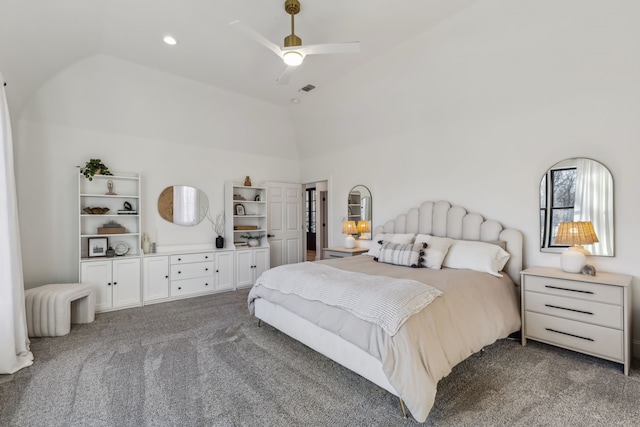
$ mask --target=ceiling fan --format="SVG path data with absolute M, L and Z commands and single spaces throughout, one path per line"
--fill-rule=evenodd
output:
M 326 44 L 302 45 L 302 40 L 294 33 L 294 16 L 300 12 L 300 4 L 299 0 L 286 0 L 284 6 L 285 10 L 291 17 L 291 34 L 285 37 L 283 48 L 273 43 L 251 28 L 237 20 L 229 24 L 244 32 L 251 37 L 272 51 L 281 58 L 288 67 L 277 80 L 278 84 L 287 84 L 291 75 L 297 66 L 301 64 L 307 55 L 324 54 L 351 53 L 355 53 L 359 52 L 360 42 L 353 42 Z

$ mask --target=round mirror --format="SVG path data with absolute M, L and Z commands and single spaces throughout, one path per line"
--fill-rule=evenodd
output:
M 209 207 L 209 202 L 206 194 L 194 187 L 178 185 L 165 188 L 160 195 L 158 199 L 158 212 L 162 218 L 176 225 L 189 226 L 193 226 L 198 224 L 206 217 Z
M 562 252 L 568 245 L 562 245 L 555 242 L 558 229 L 561 222 L 590 221 L 593 226 L 598 242 L 584 246 L 592 255 L 607 256 L 614 256 L 614 230 L 613 181 L 611 173 L 602 163 L 586 158 L 574 158 L 561 161 L 552 166 L 541 179 L 540 190 L 540 244 L 542 252 Z
M 372 220 L 372 195 L 368 188 L 362 185 L 356 185 L 349 191 L 347 207 L 348 208 L 347 219 L 350 221 L 354 221 L 356 225 L 359 239 L 371 239 L 371 234 L 373 229 Z

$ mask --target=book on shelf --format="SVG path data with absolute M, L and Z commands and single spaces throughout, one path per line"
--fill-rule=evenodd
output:
M 138 214 L 138 211 L 136 210 L 119 210 L 117 211 L 118 215 L 134 215 Z

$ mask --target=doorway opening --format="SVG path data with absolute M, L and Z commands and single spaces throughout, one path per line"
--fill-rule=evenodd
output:
M 328 212 L 328 186 L 327 181 L 318 181 L 320 182 L 310 183 L 305 185 L 306 192 L 305 203 L 306 255 L 306 261 L 322 260 L 322 249 L 327 246 L 328 234 L 327 214 Z

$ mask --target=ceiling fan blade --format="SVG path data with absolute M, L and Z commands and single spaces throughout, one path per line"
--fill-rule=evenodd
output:
M 281 48 L 277 45 L 273 43 L 257 32 L 248 26 L 238 20 L 237 20 L 230 23 L 229 25 L 234 27 L 245 33 L 247 35 L 266 47 L 272 51 L 281 58 L 282 56 L 282 52 Z
M 318 44 L 302 46 L 298 48 L 288 48 L 284 50 L 296 50 L 306 55 L 321 54 L 328 54 L 351 53 L 358 53 L 360 50 L 360 42 L 348 42 L 344 43 Z
M 291 76 L 297 67 L 298 66 L 288 66 L 285 70 L 280 76 L 277 80 L 277 84 L 281 85 L 285 85 L 288 84 Z

